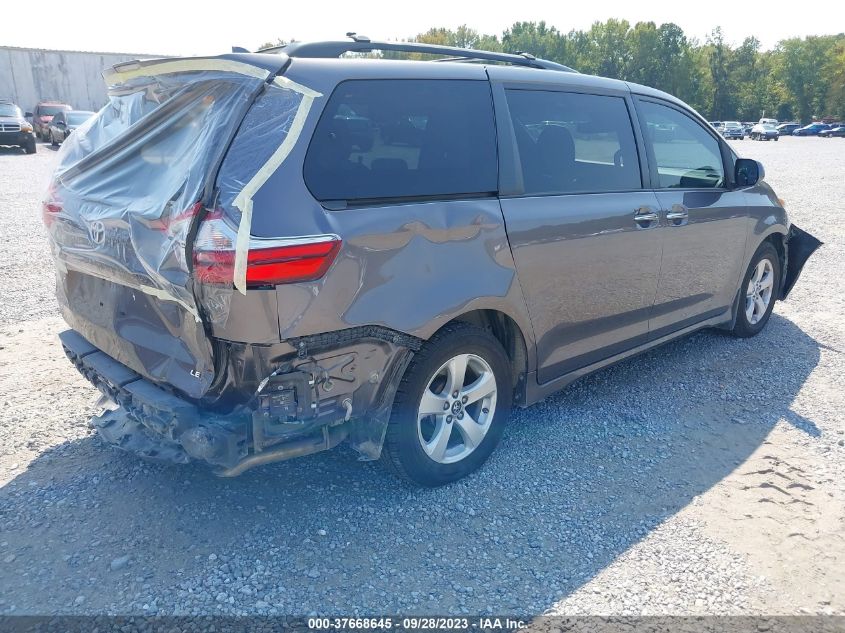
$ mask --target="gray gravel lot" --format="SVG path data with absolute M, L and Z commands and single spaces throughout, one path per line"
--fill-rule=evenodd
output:
M 95 393 L 64 358 L 55 335 L 62 327 L 53 297 L 53 271 L 40 220 L 39 202 L 56 154 L 42 143 L 34 156 L 0 148 L 0 391 L 0 613 L 353 614 L 397 613 L 734 614 L 845 613 L 845 424 L 842 419 L 845 367 L 845 177 L 845 139 L 786 138 L 777 143 L 734 142 L 741 153 L 764 161 L 768 180 L 786 201 L 793 221 L 827 243 L 808 264 L 789 301 L 778 305 L 767 329 L 755 339 L 739 341 L 708 331 L 663 347 L 582 380 L 541 404 L 516 412 L 502 444 L 486 467 L 465 481 L 434 491 L 403 487 L 376 464 L 359 463 L 347 448 L 255 470 L 233 480 L 218 480 L 204 468 L 153 466 L 101 445 L 87 425 Z

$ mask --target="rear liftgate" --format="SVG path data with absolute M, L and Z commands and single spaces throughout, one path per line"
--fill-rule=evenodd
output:
M 256 390 L 223 415 L 206 411 L 172 394 L 173 388 L 195 401 L 206 396 L 218 375 L 232 368 L 215 355 L 209 331 L 227 322 L 233 293 L 276 284 L 318 280 L 326 271 L 340 247 L 339 237 L 328 235 L 269 240 L 251 238 L 253 196 L 287 158 L 319 93 L 276 74 L 287 61 L 282 55 L 275 71 L 226 58 L 157 61 L 125 64 L 107 74 L 110 102 L 89 122 L 73 134 L 61 151 L 60 163 L 42 209 L 58 274 L 58 295 L 64 318 L 82 336 L 66 333 L 62 339 L 69 357 L 120 409 L 107 411 L 94 422 L 107 441 L 149 457 L 181 462 L 194 457 L 222 467 L 221 475 L 236 475 L 251 466 L 323 450 L 348 437 L 364 458 L 378 458 L 395 387 L 419 341 L 384 328 L 361 328 L 292 342 L 294 360 L 273 360 L 273 347 L 249 346 L 266 378 L 252 382 Z M 349 425 L 354 400 L 359 419 Z
M 59 164 L 43 205 L 43 216 L 57 270 L 57 295 L 64 317 L 73 328 L 103 352 L 153 382 L 170 386 L 194 400 L 203 396 L 213 381 L 215 372 L 212 345 L 205 325 L 224 318 L 227 304 L 199 305 L 189 254 L 194 228 L 211 194 L 214 174 L 237 126 L 272 73 L 266 69 L 233 60 L 216 58 L 129 63 L 106 72 L 110 103 L 70 137 L 61 150 Z

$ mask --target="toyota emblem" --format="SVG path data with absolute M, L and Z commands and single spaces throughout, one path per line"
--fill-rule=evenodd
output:
M 98 246 L 102 245 L 105 241 L 105 225 L 100 221 L 93 221 L 89 227 L 89 232 L 92 243 Z

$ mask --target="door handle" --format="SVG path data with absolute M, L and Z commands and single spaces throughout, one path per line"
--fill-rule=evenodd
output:
M 686 224 L 688 220 L 688 208 L 681 204 L 673 204 L 671 208 L 666 215 L 667 221 L 674 226 L 680 226 Z
M 637 224 L 639 228 L 650 228 L 657 225 L 656 224 L 659 219 L 658 213 L 648 206 L 642 206 L 635 210 L 634 220 Z

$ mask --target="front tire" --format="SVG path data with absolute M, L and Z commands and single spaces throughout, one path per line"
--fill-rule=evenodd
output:
M 480 467 L 499 443 L 511 411 L 513 386 L 510 363 L 499 341 L 487 330 L 464 323 L 446 325 L 414 356 L 402 379 L 395 398 L 382 453 L 382 459 L 391 471 L 399 477 L 419 486 L 435 487 L 461 479 Z
M 58 144 L 52 131 L 50 133 L 50 140 L 49 138 L 52 147 L 58 147 L 59 144 Z
M 24 147 L 25 154 L 32 154 L 36 153 L 37 147 L 35 140 L 31 139 Z
M 739 292 L 739 303 L 735 325 L 731 331 L 734 336 L 741 338 L 748 338 L 754 336 L 764 329 L 770 317 L 780 289 L 781 271 L 780 260 L 777 252 L 772 244 L 766 240 L 757 250 L 743 279 Z

